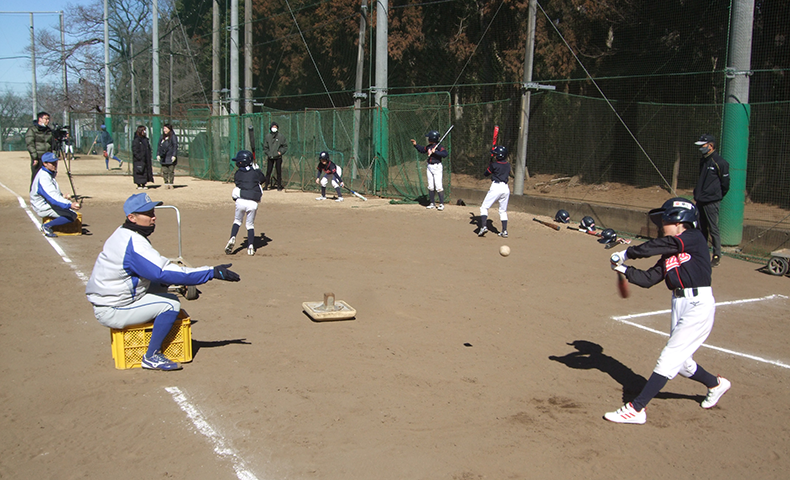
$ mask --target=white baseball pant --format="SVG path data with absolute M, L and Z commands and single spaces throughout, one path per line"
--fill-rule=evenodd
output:
M 152 321 L 160 314 L 169 311 L 180 311 L 180 302 L 175 294 L 162 292 L 156 293 L 152 293 L 149 291 L 136 301 L 129 305 L 121 307 L 101 306 L 94 306 L 94 312 L 95 316 L 101 325 L 112 328 L 118 329 L 122 329 L 130 326 L 142 324 Z
M 328 178 L 326 174 L 321 178 L 320 183 L 321 187 L 326 187 L 328 182 Z M 331 177 L 332 178 L 331 183 L 332 187 L 334 188 L 338 188 L 341 186 L 340 185 L 335 179 L 333 174 Z M 337 176 L 342 178 L 342 170 L 340 166 L 337 166 Z
M 257 201 L 247 199 L 239 198 L 236 201 L 234 224 L 241 225 L 243 216 L 246 214 L 246 220 L 245 225 L 247 230 L 254 229 L 254 223 L 259 203 Z
M 692 356 L 708 337 L 714 324 L 715 302 L 711 287 L 699 287 L 697 296 L 677 297 L 673 295 L 672 302 L 670 337 L 661 353 L 656 365 L 654 372 L 670 379 L 674 378 L 678 373 L 685 377 L 691 377 L 696 371 L 697 365 Z M 690 293 L 692 289 L 685 289 Z
M 495 202 L 499 202 L 499 212 L 500 220 L 508 220 L 507 213 L 507 209 L 510 193 L 509 188 L 507 183 L 499 182 L 493 182 L 485 197 L 480 209 L 480 216 L 488 216 L 488 210 Z
M 426 172 L 427 176 L 427 186 L 429 191 L 434 190 L 438 192 L 443 192 L 443 167 L 442 163 L 437 163 L 435 164 L 428 164 Z

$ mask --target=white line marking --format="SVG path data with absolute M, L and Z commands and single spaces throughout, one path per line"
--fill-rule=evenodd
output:
M 186 414 L 200 433 L 207 437 L 213 447 L 216 454 L 222 457 L 228 457 L 233 464 L 233 468 L 239 480 L 257 480 L 257 478 L 246 466 L 244 461 L 238 454 L 226 441 L 205 419 L 198 409 L 190 403 L 183 392 L 177 387 L 166 387 L 165 390 L 172 395 L 173 399 Z
M 672 310 L 660 310 L 646 313 L 621 316 L 613 316 L 612 319 L 625 324 L 656 334 L 667 337 L 669 334 L 637 323 L 628 321 L 628 319 L 658 315 L 670 313 Z M 779 361 L 771 360 L 756 356 L 706 344 L 701 345 L 703 346 L 718 351 L 764 363 L 766 363 L 783 368 L 790 369 L 790 365 Z M 787 299 L 786 295 L 774 294 L 763 297 L 715 303 L 717 307 L 722 306 L 773 300 L 778 298 Z
M 73 262 L 53 238 L 45 237 L 52 247 L 61 257 L 65 263 L 71 266 L 79 280 L 85 285 L 87 285 L 89 278 L 75 266 Z M 41 228 L 41 223 L 26 203 L 22 197 L 21 197 L 1 182 L 0 185 L 6 190 L 16 197 L 20 206 L 27 214 L 39 232 Z

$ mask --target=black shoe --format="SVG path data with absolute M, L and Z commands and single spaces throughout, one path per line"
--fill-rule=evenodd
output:
M 720 262 L 720 256 L 716 255 L 715 254 L 712 258 L 711 263 L 711 267 L 715 267 L 719 266 Z
M 283 189 L 283 188 L 282 186 L 278 186 L 277 190 L 280 191 L 284 190 Z

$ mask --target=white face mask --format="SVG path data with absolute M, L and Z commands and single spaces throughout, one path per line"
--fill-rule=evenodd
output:
M 276 133 L 278 130 L 278 128 L 276 127 L 272 127 L 271 130 L 272 133 Z

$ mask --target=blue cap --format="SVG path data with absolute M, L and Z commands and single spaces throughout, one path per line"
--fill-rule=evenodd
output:
M 103 124 L 99 127 L 103 130 L 106 130 L 106 125 Z
M 163 201 L 155 202 L 151 200 L 147 193 L 139 193 L 131 196 L 124 202 L 124 211 L 126 215 L 134 213 L 146 212 L 152 210 L 156 206 L 162 205 Z
M 45 152 L 41 157 L 42 164 L 43 163 L 55 163 L 59 162 L 57 157 L 54 153 L 50 152 Z

